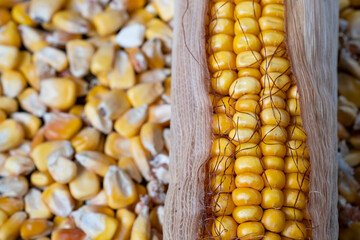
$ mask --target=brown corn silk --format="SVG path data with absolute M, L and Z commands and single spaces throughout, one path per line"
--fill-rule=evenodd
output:
M 211 239 L 207 233 L 211 233 L 211 222 L 215 217 L 212 213 L 209 200 L 212 194 L 209 186 L 209 182 L 213 176 L 208 172 L 206 163 L 209 159 L 213 139 L 212 126 L 212 105 L 209 98 L 209 90 L 210 76 L 207 64 L 207 56 L 205 47 L 206 33 L 206 21 L 209 0 L 194 1 L 186 0 L 178 0 L 176 4 L 173 54 L 172 113 L 171 141 L 172 142 L 170 172 L 172 178 L 167 195 L 165 211 L 164 239 L 185 240 L 199 239 L 202 234 L 204 239 Z M 301 114 L 304 129 L 307 134 L 307 143 L 311 164 L 309 201 L 308 210 L 312 218 L 313 239 L 326 240 L 337 239 L 338 230 L 336 201 L 337 203 L 336 116 L 337 105 L 336 101 L 337 83 L 336 79 L 338 14 L 338 1 L 334 0 L 313 1 L 303 0 L 289 0 L 285 2 L 286 9 L 285 26 L 287 51 L 300 96 Z

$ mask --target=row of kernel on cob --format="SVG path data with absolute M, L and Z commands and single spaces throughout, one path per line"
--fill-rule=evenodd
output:
M 300 114 L 299 97 L 296 84 L 291 73 L 290 65 L 286 51 L 284 25 L 284 6 L 282 0 L 236 0 L 232 1 L 210 0 L 209 7 L 209 22 L 207 47 L 209 58 L 208 63 L 211 76 L 210 98 L 213 104 L 213 126 L 214 138 L 209 165 L 210 186 L 212 194 L 211 204 L 214 217 L 211 234 L 216 239 L 264 239 L 268 240 L 287 239 L 311 239 L 311 226 L 310 217 L 306 211 L 306 203 L 309 190 L 309 156 L 306 146 L 306 134 L 303 129 Z
M 173 0 L 0 0 L 0 240 L 34 239 L 39 240 L 82 240 L 86 239 L 103 240 L 162 240 L 163 206 L 169 180 L 168 168 L 170 144 L 169 139 L 171 63 Z

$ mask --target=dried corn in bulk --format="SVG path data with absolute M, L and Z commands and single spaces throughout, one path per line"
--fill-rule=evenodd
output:
M 343 240 L 352 239 L 356 239 L 360 230 L 359 206 L 360 208 L 359 194 L 360 180 L 359 155 L 358 150 L 360 149 L 358 132 L 359 128 L 359 111 L 360 103 L 357 96 L 360 90 L 359 85 L 359 77 L 360 65 L 358 60 L 359 56 L 358 47 L 358 35 L 355 30 L 358 25 L 359 19 L 358 1 L 339 1 L 340 6 L 339 33 L 339 50 L 338 73 L 338 132 L 339 170 L 338 189 L 339 197 L 338 201 L 339 207 L 339 220 L 340 230 L 339 239 Z
M 169 156 L 170 96 L 172 21 L 174 13 L 174 0 L 166 0 L 153 2 L 144 0 L 126 1 L 121 0 L 101 1 L 56 0 L 0 1 L 0 182 L 0 240 L 26 239 L 49 240 L 80 239 L 117 240 L 146 238 L 151 239 L 162 239 L 162 228 L 163 206 L 169 180 Z

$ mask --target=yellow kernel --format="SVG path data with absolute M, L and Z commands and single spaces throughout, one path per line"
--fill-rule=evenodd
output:
M 235 161 L 235 166 L 234 166 L 236 174 L 250 172 L 258 174 L 262 174 L 263 173 L 263 169 L 261 161 L 258 157 L 252 156 L 244 156 L 237 158 Z
M 236 188 L 236 189 L 232 191 L 232 197 L 233 201 L 236 206 L 242 206 L 247 205 L 245 206 L 252 205 L 259 205 L 261 202 L 261 193 L 257 190 L 250 188 Z
M 21 125 L 14 120 L 10 119 L 9 119 L 2 121 L 0 124 L 0 136 L 2 136 L 0 139 L 0 152 L 3 152 L 11 149 L 16 147 L 23 141 L 24 137 L 24 131 Z
M 230 216 L 221 216 L 217 218 L 216 218 L 213 224 L 212 229 L 212 235 L 219 238 L 216 239 L 230 240 L 236 238 L 237 224 L 234 219 Z
M 285 215 L 281 210 L 277 209 L 268 209 L 264 211 L 261 221 L 264 226 L 266 230 L 271 231 L 277 233 L 281 232 L 284 228 L 285 224 Z
M 271 188 L 267 187 L 263 189 L 261 193 L 261 204 L 262 208 L 267 209 L 271 208 L 275 208 L 277 209 L 282 207 L 284 203 L 284 194 L 282 190 L 275 188 Z
M 263 235 L 265 234 L 265 230 L 263 226 L 260 222 L 244 222 L 246 223 L 242 223 L 238 226 L 237 233 L 238 238 L 243 239 L 248 239 L 257 240 L 262 239 Z
M 214 139 L 212 147 L 211 156 L 211 157 L 218 156 L 230 156 L 234 153 L 235 149 L 235 147 L 228 139 L 224 138 L 216 138 L 218 139 Z
M 239 207 L 235 207 L 233 212 L 232 215 L 234 218 L 236 222 L 240 224 L 244 222 L 255 221 L 260 221 L 263 214 L 263 209 L 259 206 L 237 206 Z

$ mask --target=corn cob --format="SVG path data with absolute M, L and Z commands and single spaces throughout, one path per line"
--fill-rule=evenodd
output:
M 214 217 L 211 235 L 217 239 L 292 239 L 302 239 L 309 238 L 303 220 L 303 211 L 306 207 L 306 197 L 309 190 L 309 157 L 306 147 L 306 134 L 302 127 L 298 94 L 296 84 L 291 74 L 290 63 L 286 54 L 284 23 L 284 7 L 282 1 L 271 0 L 251 1 L 213 1 L 209 5 L 209 38 L 207 44 L 209 58 L 208 63 L 211 76 L 211 84 L 210 97 L 214 106 L 213 127 L 214 138 L 209 165 L 209 174 L 212 197 L 211 204 Z M 310 220 L 308 214 L 305 220 Z
M 170 104 L 172 21 L 174 13 L 174 0 L 149 1 L 143 0 L 29 0 L 0 0 L 0 203 L 0 240 L 30 239 L 45 240 L 83 239 L 112 240 L 139 240 L 162 239 L 163 207 L 169 181 L 169 150 Z

